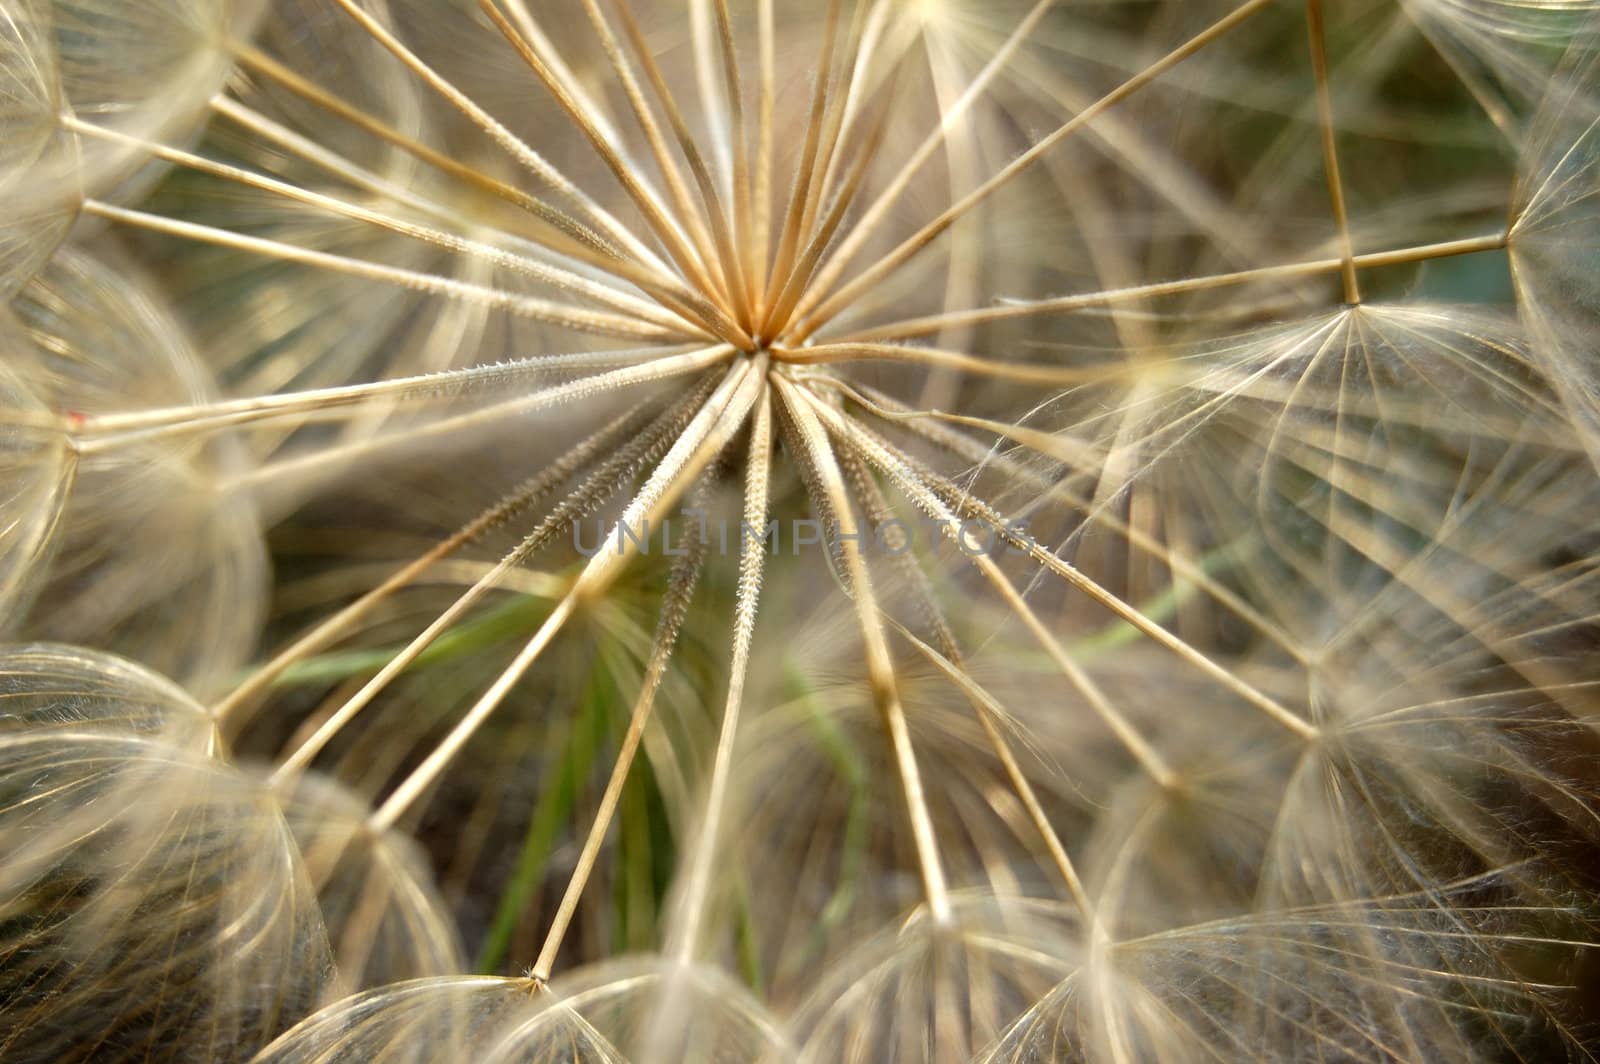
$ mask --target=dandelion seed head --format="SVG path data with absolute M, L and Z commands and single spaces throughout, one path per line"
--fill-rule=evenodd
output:
M 240 877 L 288 898 L 259 939 L 280 958 L 328 934 L 287 1005 L 228 1048 L 248 1054 L 319 1002 L 257 1059 L 907 1060 L 1471 1059 L 1577 1042 L 1556 985 L 1592 910 L 1592 584 L 1594 472 L 1583 270 L 1593 78 L 1581 3 L 938 3 L 575 0 L 558 14 L 525 0 L 287 0 L 258 4 L 0 0 L 0 60 L 23 75 L 0 111 L 18 146 L 0 149 L 0 292 L 13 283 L 25 358 L 0 381 L 20 523 L 0 525 L 0 595 L 34 602 L 21 631 L 126 651 L 207 701 L 202 751 L 146 734 L 160 686 L 56 648 L 57 665 L 116 677 L 133 709 L 23 709 L 0 749 L 37 750 L 65 785 L 34 800 L 23 767 L 0 817 L 89 819 L 71 860 L 131 869 L 50 952 L 191 917 L 147 854 L 187 854 L 208 875 L 255 841 Z M 82 798 L 175 761 L 173 785 L 126 811 Z M 79 226 L 64 249 L 8 254 L 50 210 Z M 79 194 L 18 192 L 60 164 Z

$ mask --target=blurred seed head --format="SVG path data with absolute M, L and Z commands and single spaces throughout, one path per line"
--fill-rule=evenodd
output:
M 0 956 L 2 1049 L 10 1060 L 177 1059 L 244 1060 L 264 1041 L 308 1011 L 332 972 L 326 936 L 299 854 L 272 800 L 257 784 L 210 757 L 206 714 L 168 683 L 127 662 L 59 647 L 35 646 L 6 651 L 2 667 L 7 714 L 0 718 Z

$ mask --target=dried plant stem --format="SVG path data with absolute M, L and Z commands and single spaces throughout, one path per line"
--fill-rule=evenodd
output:
M 829 244 L 851 205 L 882 143 L 886 122 L 891 109 L 886 99 L 855 158 L 827 213 L 812 235 L 805 249 L 792 268 L 789 278 L 768 310 L 770 328 L 773 324 L 787 322 L 796 304 L 806 290 L 818 261 Z
M 1086 308 L 1268 280 L 1289 279 L 1339 271 L 1346 261 L 1341 257 L 1286 264 L 1027 302 L 944 313 L 843 332 L 829 339 L 833 343 L 899 340 L 935 333 L 946 329 L 1077 311 Z M 1504 249 L 1508 235 L 1500 233 L 1354 256 L 1352 262 L 1357 269 L 1389 266 Z
M 755 272 L 754 261 L 757 251 L 752 241 L 751 167 L 745 117 L 744 89 L 740 75 L 731 19 L 726 0 L 715 0 L 714 7 L 729 113 L 729 138 L 732 144 L 732 174 L 731 187 L 733 206 L 732 230 L 737 253 L 725 266 L 736 318 L 747 332 L 753 332 L 754 300 L 750 285 Z
M 1174 573 L 1247 623 L 1301 663 L 1307 662 L 1307 653 L 1297 640 L 1209 574 L 1194 559 L 1122 519 L 1112 510 L 1070 489 L 1066 478 L 1048 476 L 995 451 L 990 445 L 925 423 L 929 420 L 979 428 L 1012 440 L 1038 453 L 1065 463 L 1069 468 L 1087 471 L 1099 467 L 1096 449 L 1086 442 L 1057 433 L 1046 433 L 1007 423 L 938 411 L 916 411 L 874 390 L 858 390 L 835 380 L 820 378 L 815 382 L 836 388 L 878 418 L 902 424 L 942 448 L 958 454 L 979 467 L 992 464 L 1085 514 L 1088 520 L 1126 538 L 1130 544 L 1167 565 Z
M 812 309 L 803 304 L 796 312 L 801 319 L 788 334 L 794 343 L 804 340 L 900 267 L 958 221 L 1039 160 L 1045 154 L 1093 120 L 1096 116 L 1137 92 L 1186 59 L 1234 29 L 1270 4 L 1273 0 L 1247 0 L 1241 6 L 1086 107 L 944 211 L 833 294 L 817 285 L 817 301 Z
M 497 145 L 531 173 L 573 205 L 610 240 L 650 268 L 669 273 L 664 264 L 629 230 L 595 200 L 457 87 L 437 72 L 407 47 L 383 24 L 354 0 L 332 0 L 342 9 L 370 36 L 392 54 L 420 80 L 445 99 L 464 116 L 476 125 Z
M 379 228 L 451 253 L 476 258 L 585 300 L 605 305 L 627 317 L 637 318 L 684 336 L 715 339 L 696 325 L 685 331 L 685 322 L 654 303 L 598 283 L 579 274 L 490 245 L 294 185 L 258 173 L 113 131 L 66 115 L 62 124 L 74 132 L 135 147 L 172 163 Z
M 592 233 L 556 227 L 533 210 L 538 202 L 521 191 L 411 141 L 398 131 L 382 127 L 384 136 L 425 163 L 536 216 L 527 220 L 539 230 L 530 234 L 512 218 L 499 221 L 501 239 L 522 249 L 521 258 L 532 259 L 531 251 L 547 252 L 591 266 L 609 278 L 629 282 L 658 301 L 659 305 L 696 331 L 704 330 L 726 341 L 742 339 L 733 323 L 712 303 L 677 282 L 654 275 L 627 260 Z M 211 100 L 213 110 L 262 139 L 351 185 L 423 213 L 445 225 L 458 225 L 462 212 L 368 171 L 231 98 L 220 95 Z M 276 71 L 263 67 L 262 72 L 276 78 L 295 77 L 298 83 L 289 88 L 320 106 L 337 108 L 342 117 L 361 116 L 361 129 L 380 124 L 279 67 Z M 255 64 L 273 64 L 269 57 L 254 56 Z M 586 279 L 588 284 L 603 285 L 603 281 Z M 628 295 L 620 289 L 609 290 Z
M 861 111 L 864 99 L 870 99 L 880 68 L 897 69 L 907 60 L 913 42 L 921 36 L 921 27 L 915 19 L 893 19 L 898 7 L 896 0 L 874 0 L 852 49 L 853 57 L 850 74 L 844 79 L 838 131 L 832 136 L 838 146 L 850 143 L 854 124 Z M 825 191 L 836 188 L 836 172 L 845 153 L 836 149 L 830 153 L 818 186 Z M 802 231 L 811 232 L 817 206 L 823 200 L 820 194 L 813 198 Z M 885 33 L 892 23 L 897 32 L 886 40 Z
M 633 165 L 622 157 L 580 102 L 543 62 L 533 48 L 503 14 L 495 0 L 479 0 L 479 5 L 512 47 L 560 106 L 574 126 L 588 141 L 639 210 L 650 230 L 665 246 L 669 255 L 692 284 L 704 289 L 709 287 L 709 280 L 694 250 L 663 208 L 658 195 L 649 187 Z
M 938 844 L 898 690 L 893 663 L 864 558 L 857 539 L 859 533 L 841 471 L 815 410 L 816 404 L 777 371 L 771 376 L 797 437 L 792 449 L 802 452 L 840 526 L 841 550 L 865 648 L 870 685 L 889 743 L 905 800 L 930 914 L 941 925 L 949 922 L 951 910 Z
M 621 144 L 622 140 L 618 132 L 607 120 L 605 111 L 585 89 L 583 81 L 562 56 L 563 49 L 549 38 L 530 9 L 526 0 L 503 0 L 519 32 L 534 48 L 542 61 L 595 121 L 611 143 Z
M 578 607 L 603 592 L 627 563 L 638 545 L 626 536 L 620 549 L 603 551 L 591 558 L 550 616 L 454 728 L 374 812 L 369 821 L 374 830 L 388 829 L 429 787 L 500 704 Z M 672 502 L 718 453 L 746 419 L 760 389 L 765 360 L 741 360 L 732 368 L 619 518 L 621 527 L 639 528 Z
M 675 562 L 662 603 L 652 647 L 623 739 L 594 817 L 535 962 L 530 969 L 530 978 L 547 983 L 573 916 L 603 844 L 642 739 L 688 610 L 704 559 L 705 543 L 697 538 Z
M 305 633 L 277 655 L 254 671 L 250 677 L 212 707 L 212 716 L 227 721 L 233 713 L 262 694 L 291 666 L 332 643 L 398 591 L 407 587 L 442 560 L 523 512 L 638 424 L 644 405 L 639 404 L 610 422 L 446 538 L 399 569 L 370 590 Z
M 925 512 L 947 514 L 959 525 L 962 519 L 978 520 L 1055 575 L 1184 660 L 1294 734 L 1308 740 L 1319 737 L 1319 729 L 1122 600 L 1071 564 L 1067 563 L 1030 538 L 1017 536 L 1000 514 L 970 494 L 919 467 L 907 457 L 899 455 L 863 427 L 828 411 L 841 433 L 894 482 L 906 497 Z
M 419 431 L 454 429 L 491 414 L 526 413 L 613 390 L 702 370 L 728 358 L 732 353 L 726 346 L 718 345 L 664 357 L 655 351 L 540 356 L 519 362 L 471 367 L 392 380 L 125 413 L 84 417 L 76 430 L 79 451 L 86 453 L 122 446 L 133 440 L 158 436 L 180 436 L 289 417 L 302 420 L 358 407 L 375 398 L 423 403 L 447 402 L 485 385 L 503 384 L 544 374 L 578 371 L 623 362 L 621 368 L 541 388 L 482 410 L 436 422 Z
M 677 326 L 665 327 L 614 314 L 586 310 L 499 289 L 403 268 L 388 266 L 285 243 L 129 209 L 90 199 L 82 203 L 83 212 L 122 224 L 288 262 L 297 263 L 477 305 L 580 332 L 628 339 L 676 342 L 688 335 Z
M 827 175 L 837 157 L 847 101 L 854 90 L 856 77 L 863 69 L 863 60 L 870 62 L 872 58 L 859 55 L 866 25 L 870 20 L 869 12 L 883 12 L 885 0 L 875 0 L 870 8 L 864 3 L 856 3 L 845 37 L 845 46 L 841 54 L 835 87 L 829 95 L 816 156 L 797 230 L 797 247 L 803 246 L 812 231 L 819 207 L 829 190 Z
M 1306 17 L 1310 42 L 1311 64 L 1316 86 L 1316 98 L 1320 138 L 1330 199 L 1330 209 L 1338 231 L 1341 253 L 1341 272 L 1346 303 L 1354 305 L 1361 301 L 1347 214 L 1345 194 L 1338 158 L 1327 58 L 1323 14 L 1321 0 L 1306 0 Z
M 774 157 L 774 131 L 776 88 L 776 37 L 773 0 L 757 0 L 759 82 L 758 87 L 756 149 L 753 174 L 753 207 L 751 240 L 755 252 L 750 280 L 751 290 L 757 301 L 752 308 L 757 321 L 765 316 L 765 288 L 768 280 L 772 233 L 772 209 Z
M 500 402 L 487 408 L 405 428 L 400 431 L 269 462 L 224 483 L 225 489 L 261 491 L 294 478 L 335 474 L 351 462 L 371 459 L 390 451 L 411 450 L 489 427 L 495 423 L 541 408 L 552 398 L 547 392 L 531 397 Z M 734 353 L 730 347 L 720 346 L 689 353 L 687 360 L 672 356 L 639 366 L 636 373 L 608 373 L 571 382 L 550 392 L 560 391 L 557 402 L 590 398 L 614 389 L 669 380 L 727 361 Z
M 726 698 L 702 816 L 689 856 L 678 921 L 671 929 L 667 952 L 682 964 L 690 963 L 699 947 L 730 780 L 764 570 L 765 552 L 763 542 L 748 540 L 744 529 L 763 529 L 766 525 L 771 474 L 772 418 L 770 390 L 763 390 L 752 425 L 744 489 L 743 523 L 740 536 L 740 568 L 735 600 L 733 632 Z
M 474 583 L 339 708 L 320 728 L 280 764 L 274 779 L 287 779 L 307 766 L 318 752 L 395 678 L 410 665 L 483 596 L 506 581 L 520 564 L 551 540 L 561 525 L 604 496 L 610 495 L 646 456 L 687 428 L 693 418 L 684 415 L 690 411 L 700 411 L 693 394 L 657 418 L 655 423 L 592 471 L 582 486 L 553 510 L 505 556 L 476 579 Z
M 1171 787 L 1176 777 L 1164 760 L 1112 702 L 1084 668 L 1075 661 L 986 552 L 964 553 L 995 589 L 1010 610 L 1022 621 L 1058 668 L 1149 776 L 1162 787 Z M 958 536 L 961 519 L 933 492 L 918 482 L 913 472 L 880 445 L 814 397 L 801 393 L 815 415 L 841 443 L 855 450 L 892 479 L 913 504 L 937 520 L 954 536 Z
M 320 107 L 457 180 L 508 203 L 525 213 L 550 232 L 525 234 L 527 238 L 559 254 L 570 256 L 632 283 L 687 320 L 698 323 L 728 342 L 743 346 L 749 339 L 721 308 L 698 291 L 690 288 L 658 263 L 637 262 L 592 229 L 553 205 L 424 145 L 353 106 L 250 45 L 234 45 L 242 63 Z M 230 107 L 224 99 L 214 106 Z M 251 128 L 265 120 L 256 118 Z
M 553 205 L 421 143 L 408 134 L 363 111 L 250 44 L 236 41 L 233 48 L 242 66 L 274 82 L 333 115 L 447 175 L 516 206 L 572 244 L 570 248 L 552 242 L 552 248 L 580 254 L 586 249 L 595 263 L 611 263 L 614 270 L 625 268 L 623 254 L 618 248 L 581 221 Z M 653 273 L 658 281 L 667 282 L 672 276 L 660 268 Z
M 592 267 L 612 279 L 626 281 L 653 297 L 663 308 L 693 331 L 704 331 L 726 341 L 742 339 L 732 323 L 709 301 L 675 281 L 665 281 L 623 258 L 614 249 L 594 250 L 603 245 L 598 238 L 578 240 L 537 217 L 530 219 L 541 230 L 530 233 L 510 219 L 499 221 L 501 239 L 522 249 L 519 258 L 535 261 L 529 251 L 549 252 Z M 262 139 L 310 163 L 348 183 L 418 211 L 446 225 L 461 224 L 461 210 L 440 203 L 361 168 L 225 95 L 212 99 L 213 109 Z M 455 178 L 473 182 L 525 211 L 533 201 L 523 193 L 444 157 L 423 157 L 423 161 L 443 168 Z M 626 298 L 630 293 L 605 285 L 603 281 L 585 278 L 586 284 L 605 288 Z M 432 151 L 411 143 L 409 150 L 421 155 Z M 546 268 L 572 275 L 572 270 L 545 264 Z
M 1015 756 L 999 724 L 1010 717 L 997 699 L 974 680 L 964 664 L 933 647 L 900 625 L 896 624 L 902 636 L 965 695 L 992 749 L 1000 760 L 1008 781 L 1021 802 L 1031 823 L 1043 842 L 1072 902 L 1086 921 L 1094 921 L 1095 909 L 1079 874 L 1066 849 Z
M 1078 873 L 1006 739 L 999 722 L 1013 720 L 996 699 L 980 686 L 967 669 L 957 639 L 936 599 L 931 580 L 911 552 L 894 555 L 893 563 L 913 592 L 932 631 L 937 649 L 919 638 L 903 624 L 891 617 L 885 620 L 962 690 L 1034 827 L 1039 834 L 1069 893 L 1086 921 L 1094 920 L 1094 913 Z M 893 513 L 867 463 L 856 450 L 848 449 L 839 452 L 840 461 L 862 504 L 867 520 L 876 528 L 893 519 Z
M 871 360 L 910 362 L 921 365 L 958 369 L 972 375 L 1027 383 L 1068 385 L 1107 380 L 1136 373 L 1140 367 L 1126 364 L 1080 367 L 1020 363 L 979 357 L 962 352 L 882 343 L 839 342 L 800 347 L 774 347 L 774 357 L 781 362 L 797 365 L 812 365 Z
M 834 287 L 851 261 L 887 218 L 889 212 L 922 167 L 957 126 L 971 107 L 983 94 L 997 74 L 1003 70 L 1018 48 L 1057 0 L 1039 0 L 1025 18 L 1014 28 L 1005 41 L 956 100 L 942 112 L 940 124 L 919 144 L 847 234 L 817 274 L 812 291 L 826 292 Z M 812 299 L 799 304 L 797 313 L 804 315 L 811 309 Z
M 841 4 L 840 0 L 828 0 L 823 33 L 804 142 L 791 187 L 787 209 L 780 225 L 778 247 L 775 253 L 767 291 L 762 302 L 764 307 L 771 308 L 791 271 L 799 249 L 800 231 L 826 110 L 828 86 L 833 65 Z M 757 333 L 758 340 L 768 342 L 778 334 L 782 324 L 774 321 L 769 310 Z
M 638 78 L 609 23 L 596 0 L 582 0 L 584 9 L 641 130 L 682 222 L 693 240 L 712 291 L 722 291 L 721 265 L 704 217 L 694 203 L 685 178 L 645 97 Z
M 629 0 L 618 0 L 616 11 L 626 36 L 665 114 L 697 189 L 717 252 L 713 260 L 717 268 L 716 295 L 726 301 L 743 303 L 734 299 L 736 278 L 732 276 L 730 263 L 736 261 L 739 255 L 728 211 L 724 204 L 715 179 L 661 70 L 633 14 Z M 740 322 L 736 313 L 733 317 L 747 347 L 750 342 L 751 333 L 747 323 Z

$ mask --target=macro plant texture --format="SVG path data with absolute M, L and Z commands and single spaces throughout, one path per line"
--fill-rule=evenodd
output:
M 0 1061 L 937 1063 L 1594 1060 L 1600 865 L 1600 1 L 1543 0 L 0 0 Z

